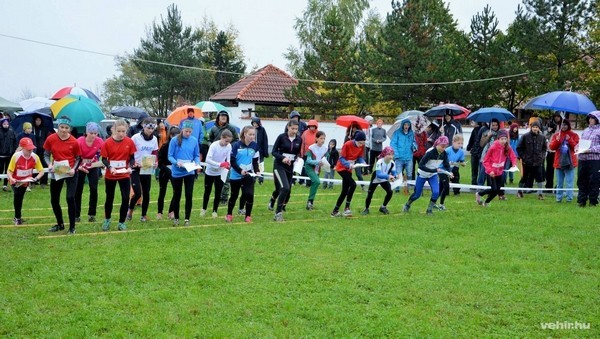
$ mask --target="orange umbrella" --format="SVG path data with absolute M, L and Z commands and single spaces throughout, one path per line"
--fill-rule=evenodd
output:
M 194 116 L 199 119 L 203 117 L 203 113 L 201 109 L 195 106 L 189 105 L 185 105 L 175 109 L 167 118 L 166 121 L 170 126 L 179 126 L 180 122 L 188 117 L 187 110 L 188 112 L 188 108 L 192 108 L 194 111 Z

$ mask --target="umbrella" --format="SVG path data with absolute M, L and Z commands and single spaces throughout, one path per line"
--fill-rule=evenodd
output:
M 442 105 L 436 106 L 432 108 L 425 112 L 425 116 L 432 117 L 443 117 L 446 113 L 452 116 L 456 119 L 462 119 L 467 117 L 470 112 L 467 108 L 454 104 L 444 104 Z
M 56 100 L 60 99 L 68 95 L 78 95 L 86 97 L 95 101 L 95 102 L 99 102 L 101 101 L 99 97 L 91 91 L 87 89 L 79 87 L 73 86 L 68 86 L 70 87 L 65 87 L 57 91 L 51 98 L 51 99 Z
M 42 125 L 49 131 L 52 131 L 54 127 L 53 124 L 53 118 L 50 109 L 47 107 L 38 110 L 30 111 L 21 113 L 12 120 L 10 124 L 15 131 L 21 131 L 23 123 L 28 122 L 34 124 L 34 120 L 38 117 L 40 117 L 42 121 Z
M 468 119 L 477 122 L 489 122 L 493 119 L 497 119 L 499 121 L 506 121 L 516 119 L 516 117 L 509 111 L 503 108 L 497 107 L 485 107 L 487 108 L 482 108 L 472 113 L 468 117 Z
M 203 114 L 201 109 L 195 106 L 188 105 L 184 105 L 175 109 L 173 112 L 171 112 L 165 121 L 168 125 L 173 126 L 179 126 L 179 124 L 182 120 L 187 118 L 187 112 L 188 108 L 194 109 L 194 116 L 199 119 L 203 117 Z
M 194 105 L 202 110 L 202 112 L 215 112 L 226 111 L 230 113 L 229 109 L 219 103 L 211 101 L 200 101 Z
M 596 110 L 596 107 L 589 98 L 584 95 L 578 93 L 567 91 L 554 91 L 539 96 L 529 101 L 524 107 L 524 109 L 543 110 L 545 109 L 559 111 L 563 111 L 578 114 L 587 114 Z
M 72 127 L 84 127 L 89 122 L 94 122 L 98 123 L 105 118 L 105 117 L 101 109 L 95 101 L 82 96 L 69 95 L 55 102 L 50 108 L 56 119 L 67 115 L 71 120 Z
M 386 134 L 391 139 L 395 131 L 401 128 L 401 122 L 406 119 L 408 119 L 412 126 L 412 130 L 417 134 L 422 133 L 431 122 L 423 115 L 414 115 L 396 120 L 394 124 L 389 128 Z
M 131 106 L 120 106 L 116 108 L 109 112 L 112 115 L 128 119 L 134 119 L 139 120 L 140 118 L 144 118 L 150 116 L 142 109 L 137 107 Z
M 340 126 L 348 128 L 348 127 L 352 125 L 352 123 L 357 123 L 360 127 L 362 129 L 367 129 L 371 126 L 370 125 L 368 121 L 364 119 L 354 115 L 342 115 L 344 116 L 339 116 L 336 120 L 336 124 Z
M 20 111 L 22 110 L 22 108 L 19 104 L 0 97 L 0 110 L 11 112 Z
M 43 97 L 32 97 L 34 98 L 27 99 L 20 102 L 18 103 L 23 107 L 23 111 L 28 112 L 36 111 L 36 110 L 49 107 L 56 101 L 54 100 Z
M 425 114 L 424 112 L 417 110 L 410 110 L 408 111 L 402 112 L 401 114 L 397 116 L 395 120 L 401 120 L 412 117 L 421 116 Z

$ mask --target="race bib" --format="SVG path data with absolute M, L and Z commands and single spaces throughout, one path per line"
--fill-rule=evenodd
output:
M 17 169 L 16 173 L 18 177 L 22 177 L 20 178 L 32 176 L 33 172 L 33 169 L 23 170 Z
M 126 166 L 126 161 L 124 160 L 118 161 L 112 160 L 111 159 L 110 164 L 111 167 L 116 169 L 121 168 L 125 168 Z

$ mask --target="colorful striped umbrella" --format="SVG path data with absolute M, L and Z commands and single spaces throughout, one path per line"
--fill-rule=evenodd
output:
M 73 86 L 68 86 L 70 87 L 65 87 L 57 91 L 51 98 L 51 99 L 56 100 L 60 99 L 68 95 L 78 95 L 86 97 L 95 101 L 95 102 L 99 102 L 101 101 L 99 97 L 91 91 L 87 89 L 79 87 Z
M 84 127 L 89 122 L 94 122 L 98 123 L 105 118 L 104 114 L 101 109 L 95 101 L 86 97 L 81 96 L 69 95 L 57 101 L 57 102 L 49 107 L 56 120 L 57 119 L 64 116 L 68 116 L 71 120 L 72 127 Z

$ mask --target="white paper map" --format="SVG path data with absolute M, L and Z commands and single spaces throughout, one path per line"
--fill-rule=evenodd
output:
M 584 152 L 590 149 L 591 145 L 591 140 L 588 140 L 580 139 L 580 141 L 576 148 L 576 153 L 574 154 L 579 154 Z

